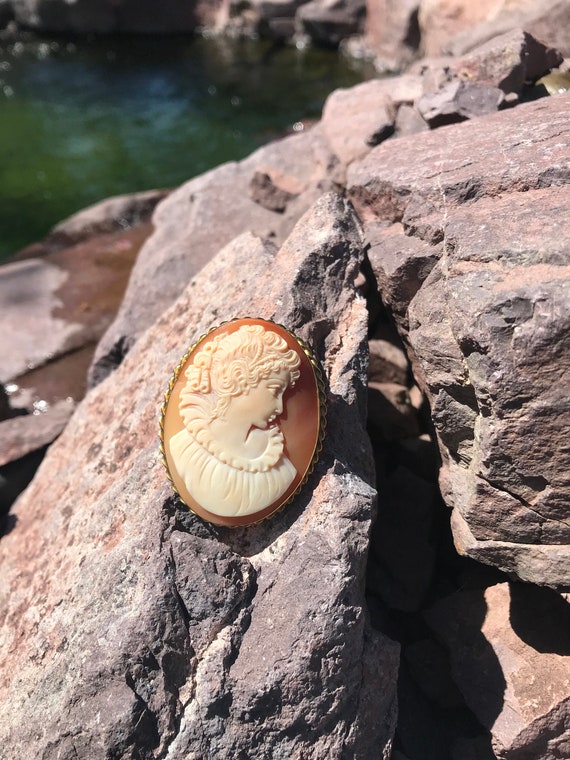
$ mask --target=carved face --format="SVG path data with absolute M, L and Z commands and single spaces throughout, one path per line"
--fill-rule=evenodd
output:
M 176 369 L 170 384 L 161 420 L 162 449 L 168 474 L 181 497 L 197 514 L 219 525 L 237 526 L 259 521 L 276 511 L 291 498 L 312 468 L 321 444 L 324 431 L 324 397 L 315 360 L 308 349 L 283 327 L 258 318 L 245 318 L 223 324 L 208 333 L 194 345 Z
M 243 394 L 233 399 L 225 416 L 236 421 L 243 421 L 254 427 L 265 428 L 283 412 L 283 395 L 289 383 L 289 372 L 285 369 L 269 378 L 261 380 L 257 386 L 249 389 Z

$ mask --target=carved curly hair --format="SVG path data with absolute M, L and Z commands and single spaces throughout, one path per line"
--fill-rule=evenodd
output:
M 244 394 L 251 388 L 257 387 L 261 381 L 285 370 L 289 376 L 288 385 L 294 385 L 300 375 L 300 359 L 296 352 L 288 347 L 287 343 L 280 335 L 259 325 L 243 325 L 234 333 L 217 335 L 196 352 L 193 363 L 186 371 L 188 391 L 202 394 L 215 393 L 217 400 L 211 419 L 222 416 L 229 405 L 232 398 Z

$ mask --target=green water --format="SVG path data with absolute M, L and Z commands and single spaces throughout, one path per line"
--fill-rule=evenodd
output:
M 327 93 L 338 87 L 349 86 L 372 74 L 330 51 L 273 46 L 267 43 L 181 38 L 104 38 L 69 42 L 61 39 L 0 45 L 0 259 L 43 237 L 54 224 L 81 208 L 108 196 L 160 187 L 172 187 L 224 161 L 243 158 L 258 147 L 304 119 L 318 118 Z

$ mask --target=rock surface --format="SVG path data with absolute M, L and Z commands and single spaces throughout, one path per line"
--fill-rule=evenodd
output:
M 17 503 L 15 528 L 0 543 L 2 569 L 0 642 L 7 655 L 0 667 L 0 736 L 6 756 L 18 756 L 20 748 L 43 758 L 155 757 L 184 758 L 221 757 L 299 758 L 389 757 L 394 726 L 397 645 L 368 626 L 363 593 L 368 533 L 374 507 L 372 459 L 364 431 L 367 310 L 354 285 L 363 250 L 358 223 L 346 202 L 328 193 L 301 220 L 279 251 L 251 234 L 242 235 L 222 250 L 136 344 L 117 371 L 86 396 L 63 434 L 51 448 L 30 488 Z M 188 345 L 214 323 L 244 312 L 282 321 L 313 345 L 325 370 L 329 408 L 327 435 L 319 463 L 301 496 L 274 520 L 246 529 L 217 529 L 201 522 L 179 505 L 170 490 L 156 450 L 157 411 L 170 372 Z
M 480 591 L 464 591 L 441 601 L 427 613 L 428 621 L 444 644 L 449 648 L 455 681 L 482 724 L 492 732 L 495 756 L 509 760 L 535 759 L 552 760 L 568 756 L 570 749 L 570 729 L 568 725 L 570 702 L 570 652 L 567 633 L 570 617 L 569 606 L 552 592 L 518 584 L 501 583 Z
M 190 280 L 218 250 L 238 235 L 248 230 L 263 237 L 269 237 L 278 245 L 282 243 L 300 217 L 324 190 L 332 167 L 336 162 L 319 126 L 260 149 L 242 162 L 225 164 L 184 184 L 159 205 L 152 218 L 155 231 L 140 253 L 117 317 L 97 348 L 90 376 L 92 385 L 97 383 L 118 365 L 138 337 L 178 296 Z M 259 173 L 273 177 L 271 184 L 286 191 L 288 195 L 279 194 L 277 206 L 274 195 L 259 192 Z M 223 225 L 219 223 L 219 208 L 225 208 Z
M 348 171 L 349 191 L 363 219 L 369 220 L 370 258 L 383 297 L 392 309 L 411 354 L 414 373 L 428 396 L 443 458 L 440 481 L 444 498 L 455 510 L 453 526 L 459 550 L 527 580 L 564 589 L 570 585 L 568 491 L 566 473 L 570 465 L 564 439 L 567 418 L 570 300 L 566 237 L 561 221 L 570 183 L 566 95 L 470 122 L 399 140 L 396 154 L 387 143 L 372 150 L 364 160 L 352 164 Z
M 239 164 L 229 164 L 187 183 L 157 207 L 154 233 L 142 251 L 121 314 L 103 341 L 91 379 L 101 384 L 90 392 L 11 515 L 0 522 L 3 585 L 0 591 L 0 645 L 9 653 L 0 669 L 0 739 L 9 757 L 28 753 L 50 758 L 150 757 L 370 758 L 382 755 L 414 760 L 552 760 L 569 755 L 563 719 L 568 712 L 565 593 L 507 583 L 505 573 L 562 591 L 569 588 L 567 484 L 568 238 L 565 231 L 569 182 L 567 98 L 553 98 L 431 132 L 418 110 L 419 99 L 458 83 L 501 89 L 510 107 L 525 93 L 522 83 L 536 74 L 527 35 L 517 32 L 458 58 L 422 62 L 404 75 L 371 83 L 330 97 L 343 105 L 311 131 L 269 146 Z M 300 501 L 266 525 L 235 532 L 209 528 L 180 507 L 165 485 L 155 451 L 156 410 L 170 370 L 189 343 L 212 323 L 251 311 L 283 321 L 315 344 L 329 380 L 329 432 L 321 461 Z M 14 418 L 15 396 L 0 395 L 0 437 L 20 421 L 42 420 L 27 439 L 21 428 L 8 446 L 22 458 L 0 466 L 0 501 L 12 493 L 6 474 L 25 485 L 45 450 L 26 452 L 52 424 L 48 414 Z M 371 455 L 363 431 L 367 341 L 370 352 L 367 422 L 380 497 L 378 518 L 370 536 L 366 598 L 375 630 L 367 624 L 362 586 L 373 500 Z M 296 2 L 260 2 L 272 15 L 273 33 L 292 26 Z M 349 191 L 365 224 L 365 241 L 351 211 L 337 196 L 325 196 L 297 223 L 327 188 L 345 189 Z M 375 147 L 380 103 L 394 111 L 394 134 Z M 403 644 L 398 682 L 399 716 L 394 738 L 397 649 L 379 630 Z M 67 231 L 82 236 L 98 213 L 90 213 Z M 68 364 L 50 391 L 55 399 L 65 386 Z M 42 368 L 25 375 L 33 388 Z M 539 686 L 525 674 L 540 673 Z
M 460 55 L 484 43 L 498 34 L 503 34 L 514 27 L 522 26 L 533 34 L 541 21 L 543 25 L 539 38 L 548 45 L 561 47 L 553 41 L 559 20 L 560 6 L 568 6 L 566 0 L 554 4 L 545 0 L 534 2 L 530 0 L 484 0 L 476 4 L 458 0 L 422 0 L 420 4 L 419 17 L 423 51 L 426 56 L 436 56 L 449 52 L 455 55 Z
M 151 232 L 150 224 L 142 222 L 130 229 L 103 234 L 100 230 L 113 228 L 113 215 L 107 212 L 125 208 L 126 201 L 116 199 L 77 215 L 44 241 L 22 251 L 19 259 L 0 266 L 0 331 L 3 351 L 0 363 L 0 383 L 6 384 L 10 391 L 9 397 L 3 396 L 6 421 L 0 423 L 0 513 L 7 511 L 16 497 L 30 481 L 48 445 L 60 434 L 75 405 L 85 394 L 88 368 L 97 342 L 114 317 L 121 301 L 132 265 L 142 243 Z
M 341 40 L 349 36 L 363 31 L 366 5 L 365 0 L 310 0 L 301 5 L 296 13 L 295 26 L 297 31 L 308 36 L 311 40 L 318 44 L 338 46 Z
M 377 57 L 377 66 L 379 70 L 398 70 L 410 62 L 417 56 L 420 43 L 420 32 L 418 22 L 419 0 L 368 0 L 366 17 L 365 38 L 368 45 Z

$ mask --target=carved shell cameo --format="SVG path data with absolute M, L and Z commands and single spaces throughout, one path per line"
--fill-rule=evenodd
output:
M 166 394 L 161 417 L 161 451 L 167 472 L 175 490 L 190 509 L 203 518 L 218 525 L 243 526 L 265 519 L 283 507 L 298 492 L 312 470 L 321 448 L 325 424 L 325 406 L 323 382 L 318 366 L 308 347 L 282 326 L 261 319 L 245 318 L 225 323 L 209 332 L 194 344 L 175 369 Z

